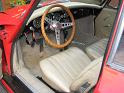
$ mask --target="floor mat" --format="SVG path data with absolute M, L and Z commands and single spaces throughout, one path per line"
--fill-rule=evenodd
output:
M 27 68 L 31 71 L 31 73 L 37 77 L 37 76 L 41 76 L 40 63 L 39 65 L 40 61 L 41 61 L 46 58 L 51 56 L 54 55 L 60 51 L 57 49 L 55 49 L 51 47 L 46 44 L 44 44 L 44 49 L 41 53 L 40 50 L 40 46 L 36 44 L 34 47 L 31 47 L 29 44 L 28 46 L 24 40 L 23 38 L 21 41 L 21 43 L 22 51 L 24 63 Z
M 74 39 L 71 45 L 71 46 L 75 46 L 85 51 L 85 48 L 90 45 L 99 40 L 101 38 L 96 38 L 98 37 L 94 36 L 94 17 L 93 16 L 90 16 L 76 20 L 76 31 Z
M 82 32 L 80 33 L 78 33 L 74 40 L 73 40 L 71 45 L 69 46 L 74 46 L 79 48 L 85 51 L 85 48 L 94 43 L 98 41 L 99 40 L 101 39 L 99 38 L 98 38 L 92 35 Z M 88 38 L 89 37 L 91 38 Z

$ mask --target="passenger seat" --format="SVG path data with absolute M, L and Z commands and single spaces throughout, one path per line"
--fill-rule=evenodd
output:
M 105 50 L 107 45 L 108 39 L 109 38 L 106 38 L 102 39 L 95 43 L 87 47 L 86 50 L 87 55 L 93 60 L 98 58 L 102 56 L 104 56 Z

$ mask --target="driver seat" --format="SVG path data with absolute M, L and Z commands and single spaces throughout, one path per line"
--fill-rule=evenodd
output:
M 40 62 L 40 65 L 42 73 L 42 77 L 45 82 L 53 88 L 60 92 L 74 92 L 78 90 L 82 86 L 84 86 L 85 90 L 85 93 L 95 85 L 98 79 L 98 78 L 100 71 L 103 58 L 104 57 L 101 57 L 93 61 L 91 61 L 89 57 L 81 50 L 75 47 L 73 47 L 60 53 L 43 60 L 43 61 Z M 88 84 L 89 86 L 86 85 Z

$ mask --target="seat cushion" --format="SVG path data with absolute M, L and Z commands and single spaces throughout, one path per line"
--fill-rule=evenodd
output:
M 43 80 L 55 89 L 59 91 L 60 92 L 71 92 L 71 88 L 70 90 L 71 85 L 78 76 L 87 65 L 90 64 L 91 61 L 87 55 L 81 50 L 75 47 L 71 48 L 65 51 L 53 56 L 46 59 L 40 62 L 41 72 L 42 70 L 42 76 Z
M 102 39 L 99 41 L 91 45 L 86 48 L 86 52 L 91 59 L 96 59 L 104 55 L 107 44 L 108 40 L 109 39 L 106 38 Z

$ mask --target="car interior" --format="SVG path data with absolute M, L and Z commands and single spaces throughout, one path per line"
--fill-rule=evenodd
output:
M 66 2 L 57 4 L 53 4 L 46 6 L 42 7 L 38 7 L 33 13 L 29 19 L 26 25 L 24 30 L 16 41 L 13 46 L 13 54 L 12 58 L 13 66 L 13 73 L 34 93 L 86 93 L 93 88 L 96 84 L 98 79 L 102 64 L 103 59 L 108 41 L 112 28 L 115 18 L 117 12 L 117 8 L 112 8 L 106 5 L 102 6 L 96 4 L 86 3 L 85 4 L 86 0 L 84 0 L 84 3 L 80 2 Z M 94 0 L 96 3 L 101 0 Z M 91 1 L 93 0 L 88 0 Z

